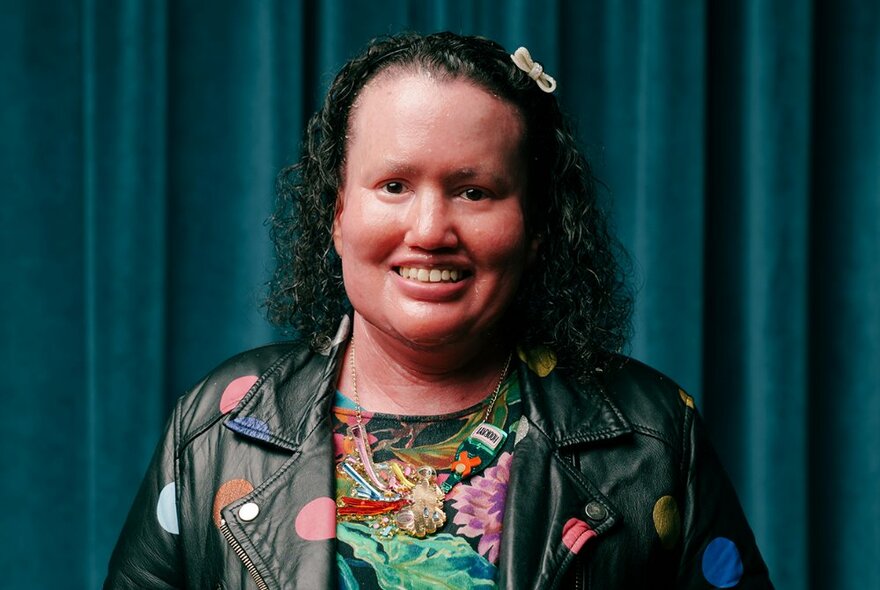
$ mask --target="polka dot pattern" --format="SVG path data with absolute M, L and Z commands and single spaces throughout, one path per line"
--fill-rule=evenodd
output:
M 515 446 L 519 444 L 527 435 L 529 431 L 530 427 L 528 420 L 525 417 L 521 417 L 518 422 L 517 425 L 514 443 Z
M 691 409 L 695 409 L 695 405 L 693 397 L 692 397 L 685 392 L 679 388 L 679 395 L 683 402 L 687 407 Z
M 518 357 L 536 374 L 543 378 L 550 374 L 554 369 L 557 362 L 557 358 L 555 352 L 549 348 L 542 346 L 537 346 L 526 351 L 520 348 L 517 348 Z
M 270 441 L 270 430 L 267 423 L 255 417 L 246 416 L 236 418 L 228 423 L 229 428 L 244 435 L 261 440 Z
M 598 534 L 584 521 L 576 518 L 570 518 L 563 527 L 562 542 L 572 553 L 577 554 L 586 542 Z
M 302 539 L 309 541 L 320 541 L 335 538 L 336 534 L 336 503 L 331 497 L 319 497 L 307 503 L 299 512 L 295 520 L 295 530 Z
M 220 400 L 220 410 L 224 415 L 234 409 L 250 389 L 258 381 L 258 376 L 252 375 L 245 375 L 237 378 L 230 382 L 225 388 Z
M 710 584 L 717 588 L 729 588 L 737 585 L 743 576 L 743 566 L 739 551 L 734 542 L 724 537 L 717 537 L 708 544 L 703 554 L 702 565 L 703 575 Z
M 174 481 L 164 486 L 159 495 L 156 508 L 156 513 L 157 519 L 161 527 L 167 532 L 175 535 L 179 535 L 179 526 L 177 514 L 176 497 L 176 485 Z
M 672 549 L 679 540 L 681 532 L 681 522 L 680 513 L 676 501 L 672 496 L 666 495 L 657 500 L 653 509 L 653 519 L 654 525 L 661 542 L 661 546 L 665 549 Z
M 218 527 L 221 525 L 221 510 L 228 505 L 254 491 L 254 486 L 248 481 L 244 479 L 233 479 L 222 484 L 215 495 L 213 506 L 213 516 L 215 523 Z

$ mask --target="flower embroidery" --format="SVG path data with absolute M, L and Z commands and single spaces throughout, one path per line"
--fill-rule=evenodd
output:
M 478 539 L 478 550 L 481 555 L 485 555 L 490 563 L 496 563 L 499 555 L 503 513 L 513 454 L 505 452 L 499 456 L 497 464 L 485 470 L 485 472 L 453 488 L 450 498 L 456 512 L 452 523 L 460 526 L 457 533 L 467 537 Z

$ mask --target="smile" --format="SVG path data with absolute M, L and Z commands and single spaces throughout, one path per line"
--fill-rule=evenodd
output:
M 396 270 L 399 275 L 406 279 L 427 283 L 455 283 L 469 275 L 467 271 L 451 268 L 427 268 L 405 267 L 397 267 Z

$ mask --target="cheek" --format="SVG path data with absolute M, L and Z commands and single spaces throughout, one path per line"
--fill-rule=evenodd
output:
M 500 223 L 482 226 L 480 230 L 486 259 L 490 263 L 510 268 L 525 267 L 528 262 L 530 249 L 521 216 L 508 216 L 504 223 Z

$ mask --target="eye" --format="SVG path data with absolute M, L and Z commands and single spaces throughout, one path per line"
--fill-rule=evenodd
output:
M 487 198 L 488 196 L 484 191 L 476 188 L 469 188 L 464 190 L 461 194 L 465 199 L 472 201 L 478 201 Z
M 395 181 L 386 183 L 382 188 L 387 192 L 391 194 L 402 194 L 405 189 L 403 183 Z

